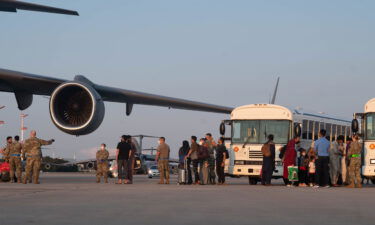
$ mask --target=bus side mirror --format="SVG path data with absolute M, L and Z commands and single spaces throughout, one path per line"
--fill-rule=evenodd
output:
M 301 126 L 299 124 L 295 124 L 294 129 L 294 136 L 300 137 L 301 135 L 302 130 L 301 132 Z
M 223 121 L 220 125 L 220 133 L 223 137 L 225 134 L 226 129 L 225 131 L 226 128 L 225 127 L 225 123 Z
M 353 119 L 352 121 L 351 128 L 353 133 L 357 133 L 359 129 L 359 123 L 357 119 Z

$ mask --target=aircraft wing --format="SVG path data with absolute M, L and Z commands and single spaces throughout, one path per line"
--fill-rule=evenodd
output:
M 230 107 L 216 105 L 170 97 L 122 89 L 99 85 L 92 83 L 87 79 L 87 83 L 95 89 L 100 95 L 104 101 L 126 103 L 129 105 L 137 104 L 159 106 L 180 109 L 230 114 L 234 108 Z M 11 92 L 15 93 L 19 108 L 23 110 L 27 108 L 31 103 L 22 106 L 23 97 L 24 99 L 33 95 L 39 95 L 50 96 L 57 87 L 67 81 L 67 80 L 60 79 L 26 73 L 2 69 L 0 69 L 0 91 L 7 92 Z M 86 79 L 82 76 L 76 76 L 81 78 Z M 130 114 L 131 110 L 126 114 Z
M 51 13 L 63 14 L 70 15 L 74 15 L 78 16 L 79 15 L 77 11 L 75 11 L 64 9 L 58 8 L 42 5 L 31 3 L 14 0 L 0 0 L 0 11 L 13 12 L 17 12 L 17 10 L 24 10 L 35 11 Z

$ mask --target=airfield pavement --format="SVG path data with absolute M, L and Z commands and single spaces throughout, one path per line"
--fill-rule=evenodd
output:
M 281 185 L 280 181 L 275 181 L 279 186 L 265 187 L 260 185 L 250 186 L 246 178 L 229 178 L 227 186 L 186 186 L 173 184 L 169 185 L 157 185 L 158 178 L 150 179 L 142 175 L 135 176 L 135 185 L 116 185 L 114 179 L 110 180 L 110 184 L 94 184 L 94 174 L 72 173 L 44 173 L 41 177 L 41 185 L 25 184 L 0 183 L 0 225 L 25 224 L 49 225 L 54 224 L 82 224 L 105 225 L 120 224 L 139 225 L 193 224 L 197 225 L 210 224 L 262 224 L 266 225 L 275 224 L 337 224 L 344 225 L 375 224 L 375 185 L 369 185 L 362 189 L 332 188 L 288 188 Z M 175 182 L 177 177 L 173 176 L 171 181 Z

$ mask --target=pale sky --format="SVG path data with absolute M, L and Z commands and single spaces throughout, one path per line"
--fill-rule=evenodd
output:
M 61 1 L 37 0 L 31 2 L 72 9 L 79 11 L 79 17 L 34 12 L 0 13 L 0 68 L 22 71 L 72 80 L 76 74 L 81 74 L 99 84 L 228 106 L 239 106 L 248 104 L 268 102 L 278 75 L 281 79 L 277 104 L 293 107 L 299 106 L 306 109 L 327 113 L 350 119 L 353 112 L 361 112 L 365 103 L 374 96 L 375 71 L 375 1 L 309 1 L 191 0 L 187 1 L 165 0 L 122 0 L 100 1 L 67 0 Z M 176 156 L 181 142 L 193 135 L 202 136 L 207 132 L 212 132 L 217 139 L 220 120 L 228 119 L 228 115 L 176 110 L 169 110 L 165 108 L 135 105 L 132 115 L 126 118 L 124 104 L 106 103 L 106 116 L 100 128 L 90 135 L 77 137 L 64 134 L 53 125 L 49 117 L 48 98 L 34 96 L 33 105 L 24 112 L 30 114 L 26 121 L 26 127 L 37 130 L 39 137 L 46 139 L 55 138 L 57 142 L 49 149 L 44 150 L 44 154 L 72 158 L 74 153 L 81 159 L 92 156 L 97 146 L 104 142 L 113 150 L 122 134 L 146 134 L 166 137 L 172 148 L 172 155 Z M 7 124 L 0 126 L 0 144 L 4 145 L 6 136 L 19 134 L 19 113 L 13 93 L 0 93 L 0 105 L 6 105 L 6 109 L 0 110 L 0 120 L 5 120 Z M 145 147 L 156 147 L 156 140 L 146 140 Z

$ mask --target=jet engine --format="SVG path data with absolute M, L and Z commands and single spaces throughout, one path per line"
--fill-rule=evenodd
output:
M 78 136 L 88 134 L 94 131 L 99 127 L 103 120 L 105 112 L 104 102 L 99 94 L 91 85 L 84 82 L 75 80 L 75 81 L 63 83 L 54 90 L 51 96 L 49 105 L 51 118 L 54 124 L 61 130 L 66 133 Z

